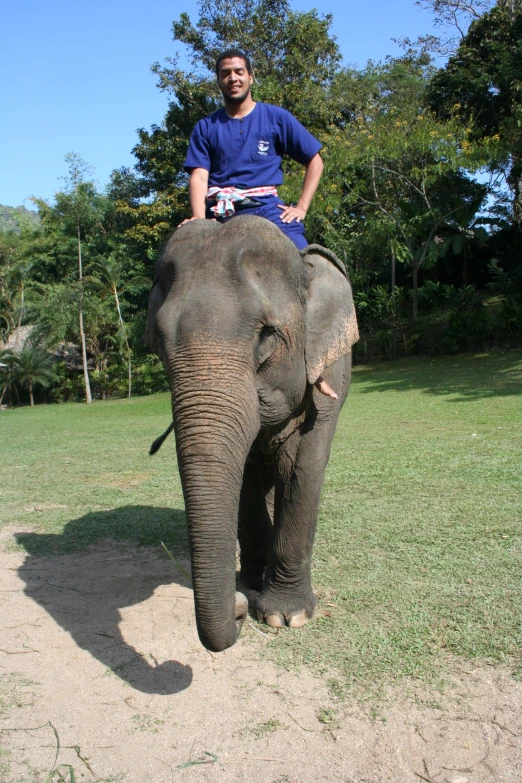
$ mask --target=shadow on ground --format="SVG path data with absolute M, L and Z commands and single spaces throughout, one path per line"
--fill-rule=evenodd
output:
M 28 554 L 18 573 L 25 584 L 25 593 L 45 609 L 81 648 L 86 650 L 107 667 L 108 673 L 113 673 L 144 693 L 159 694 L 177 693 L 189 687 L 192 681 L 192 669 L 173 659 L 158 663 L 150 653 L 139 651 L 123 638 L 120 627 L 122 609 L 137 606 L 151 597 L 161 586 L 176 583 L 186 588 L 190 586 L 176 564 L 161 548 L 160 541 L 166 539 L 177 557 L 187 557 L 186 540 L 181 529 L 184 525 L 184 511 L 138 506 L 91 513 L 69 522 L 61 534 L 17 533 L 16 541 Z M 184 633 L 186 628 L 177 628 L 174 619 L 167 615 L 166 626 L 160 633 L 175 643 L 176 634 Z M 174 606 L 175 600 L 166 595 L 166 601 Z M 150 544 L 139 549 L 135 544 Z M 156 545 L 151 550 L 152 539 Z M 170 532 L 170 540 L 165 534 Z
M 452 357 L 429 357 L 413 362 L 409 359 L 393 361 L 377 366 L 362 368 L 360 372 L 354 373 L 353 384 L 364 386 L 357 391 L 364 393 L 417 390 L 427 394 L 438 396 L 447 396 L 450 403 L 477 400 L 501 396 L 518 395 L 522 393 L 522 352 L 517 349 L 470 355 L 459 354 Z

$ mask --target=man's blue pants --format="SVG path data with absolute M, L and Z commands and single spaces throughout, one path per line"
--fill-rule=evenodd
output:
M 232 219 L 237 215 L 256 215 L 268 219 L 280 228 L 294 243 L 299 250 L 309 246 L 305 236 L 305 228 L 301 222 L 297 223 L 295 220 L 291 223 L 286 223 L 282 222 L 281 217 L 282 210 L 276 205 L 282 203 L 280 199 L 274 197 L 259 206 L 255 206 L 237 209 L 236 214 L 228 218 L 220 219 L 220 222 L 225 222 Z

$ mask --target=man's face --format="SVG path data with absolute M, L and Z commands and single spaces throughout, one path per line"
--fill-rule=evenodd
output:
M 248 73 L 245 61 L 241 58 L 236 57 L 228 59 L 221 60 L 218 78 L 218 85 L 222 93 L 225 102 L 234 103 L 239 103 L 243 102 L 250 92 L 250 87 L 253 80 L 252 75 Z

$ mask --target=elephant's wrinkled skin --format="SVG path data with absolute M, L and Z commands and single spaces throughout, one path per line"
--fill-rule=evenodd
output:
M 158 280 L 150 295 L 146 337 L 148 345 L 161 355 L 170 380 L 177 452 L 188 521 L 198 633 L 202 642 L 209 650 L 220 651 L 234 644 L 247 613 L 247 599 L 235 590 L 236 540 L 239 534 L 242 584 L 260 592 L 257 603 L 259 617 L 272 626 L 287 624 L 297 628 L 313 616 L 317 603 L 311 587 L 311 558 L 321 487 L 337 419 L 349 387 L 351 367 L 351 345 L 358 337 L 350 286 L 345 275 L 325 251 L 313 245 L 304 258 L 278 228 L 262 218 L 241 215 L 224 224 L 204 220 L 188 223 L 173 234 L 158 265 Z M 321 373 L 339 395 L 338 401 L 320 395 L 313 385 Z

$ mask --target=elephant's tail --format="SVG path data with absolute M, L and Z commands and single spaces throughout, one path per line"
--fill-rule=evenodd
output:
M 175 424 L 171 423 L 166 431 L 152 443 L 149 452 L 150 455 L 154 455 L 160 448 L 165 440 L 174 429 L 174 425 Z

